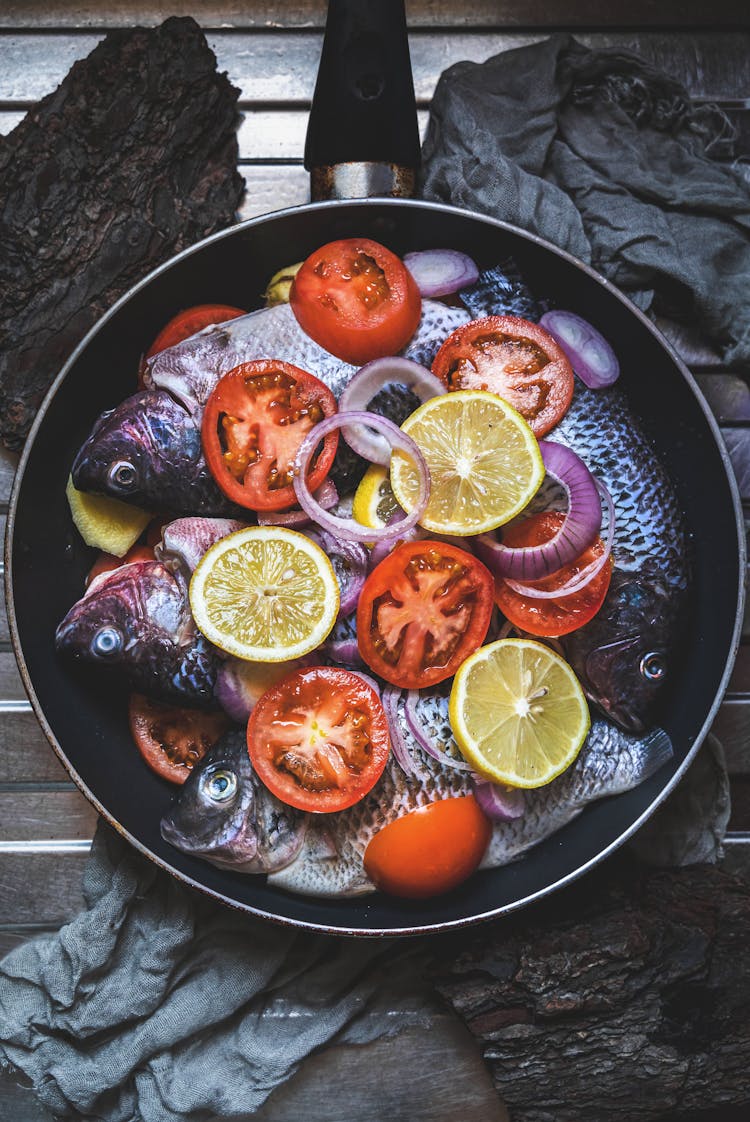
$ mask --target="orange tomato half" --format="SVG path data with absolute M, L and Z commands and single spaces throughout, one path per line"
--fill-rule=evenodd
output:
M 412 811 L 383 827 L 370 841 L 364 855 L 365 871 L 377 888 L 393 895 L 412 898 L 426 898 L 446 892 L 462 882 L 478 867 L 490 840 L 492 826 L 472 795 L 438 801 Z

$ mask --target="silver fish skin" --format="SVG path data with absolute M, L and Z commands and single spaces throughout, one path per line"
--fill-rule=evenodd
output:
M 181 569 L 187 576 L 191 575 L 204 555 L 212 545 L 230 534 L 246 527 L 248 523 L 233 519 L 187 517 L 174 520 L 163 527 L 161 540 L 155 548 L 156 558 L 174 570 Z
M 563 649 L 591 701 L 623 729 L 640 734 L 656 722 L 661 695 L 675 669 L 677 647 L 683 630 L 690 579 L 687 533 L 677 494 L 655 451 L 619 388 L 590 390 L 577 380 L 572 407 L 547 438 L 571 447 L 609 491 L 615 506 L 614 573 L 604 605 L 590 623 L 562 639 Z
M 74 484 L 79 490 L 102 494 L 151 509 L 167 510 L 176 514 L 227 517 L 237 516 L 238 511 L 221 492 L 209 472 L 201 446 L 201 423 L 204 406 L 220 377 L 242 362 L 265 358 L 289 362 L 319 377 L 338 398 L 357 369 L 321 348 L 301 330 L 288 304 L 265 308 L 204 331 L 152 357 L 143 376 L 148 387 L 101 415 L 76 457 L 72 470 Z M 446 335 L 470 317 L 463 309 L 447 307 L 435 301 L 423 301 L 423 317 L 404 355 L 429 366 Z
M 255 775 L 247 750 L 246 736 L 244 730 L 231 730 L 212 747 L 179 790 L 172 806 L 161 822 L 161 834 L 167 842 L 183 852 L 206 860 L 218 867 L 244 873 L 269 873 L 291 862 L 302 847 L 308 823 L 308 816 L 282 803 L 271 794 Z
M 95 579 L 84 595 L 68 612 L 56 630 L 55 647 L 62 655 L 103 667 L 129 683 L 133 688 L 156 698 L 181 704 L 205 705 L 212 700 L 218 665 L 218 654 L 197 629 L 190 611 L 185 578 L 158 561 L 142 561 L 124 565 Z
M 305 842 L 294 861 L 268 879 L 270 884 L 298 894 L 313 896 L 347 897 L 368 894 L 376 889 L 364 871 L 363 858 L 369 841 L 384 826 L 412 810 L 441 799 L 466 795 L 472 791 L 471 772 L 449 768 L 430 758 L 412 742 L 412 754 L 416 767 L 415 774 L 407 777 L 392 757 L 380 781 L 365 799 L 348 810 L 327 817 L 316 817 L 309 826 Z M 526 803 L 525 815 L 515 821 L 496 823 L 481 867 L 494 867 L 511 862 L 578 815 L 588 802 L 629 790 L 651 776 L 673 756 L 668 734 L 657 729 L 642 740 L 624 733 L 605 721 L 595 720 L 576 762 L 562 775 L 543 788 L 524 792 Z M 402 717 L 402 730 L 410 738 Z

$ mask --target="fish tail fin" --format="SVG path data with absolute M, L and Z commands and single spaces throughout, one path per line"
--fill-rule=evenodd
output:
M 672 759 L 674 754 L 671 739 L 664 729 L 657 728 L 647 735 L 642 742 L 643 751 L 639 781 L 642 782 L 649 778 L 659 770 Z

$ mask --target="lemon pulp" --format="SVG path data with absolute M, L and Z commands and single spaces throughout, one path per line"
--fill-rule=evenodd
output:
M 449 718 L 455 738 L 463 754 L 476 770 L 494 782 L 525 788 L 540 787 L 556 777 L 574 761 L 590 728 L 590 715 L 583 692 L 574 672 L 564 660 L 543 644 L 528 640 L 504 639 L 479 649 L 462 664 L 455 677 L 449 703 Z
M 366 471 L 355 492 L 352 507 L 352 514 L 356 521 L 369 528 L 382 528 L 387 524 L 390 517 L 398 508 L 391 486 L 389 472 L 385 467 L 373 463 Z
M 330 561 L 317 545 L 300 533 L 281 527 L 252 527 L 235 532 L 208 549 L 194 572 L 190 586 L 190 604 L 197 625 L 209 641 L 231 654 L 250 661 L 278 662 L 300 657 L 321 644 L 333 627 L 339 608 L 339 587 Z
M 514 408 L 493 393 L 467 390 L 454 392 L 433 398 L 421 405 L 402 425 L 402 430 L 414 439 L 424 456 L 431 475 L 430 499 L 420 524 L 431 532 L 460 536 L 490 531 L 509 521 L 524 509 L 543 481 L 545 471 L 537 440 L 526 422 Z M 398 502 L 408 513 L 414 507 L 419 491 L 419 476 L 411 460 L 401 452 L 394 452 L 391 463 L 391 486 Z

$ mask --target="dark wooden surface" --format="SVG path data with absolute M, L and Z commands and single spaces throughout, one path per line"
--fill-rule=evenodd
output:
M 0 7 L 0 133 L 12 128 L 35 100 L 52 90 L 75 60 L 87 54 L 108 27 L 158 23 L 165 14 L 195 14 L 204 27 L 221 66 L 241 89 L 240 169 L 248 185 L 242 218 L 308 200 L 308 182 L 301 161 L 307 107 L 314 83 L 325 9 L 323 0 L 296 0 L 271 5 L 270 0 L 207 0 L 202 4 L 132 0 L 6 0 Z M 587 44 L 630 46 L 684 82 L 695 99 L 715 99 L 726 108 L 750 152 L 750 37 L 746 4 L 639 0 L 606 8 L 594 0 L 421 0 L 407 1 L 415 84 L 424 128 L 428 101 L 441 69 L 462 58 L 478 60 L 544 36 L 551 27 L 584 28 L 576 34 Z M 29 710 L 10 649 L 6 616 L 0 611 L 0 954 L 36 931 L 53 929 L 81 907 L 81 872 L 95 822 L 94 812 L 65 777 Z M 506 1117 L 470 1037 L 451 1015 L 434 1003 L 428 1006 L 428 1028 L 408 1030 L 397 1039 L 361 1048 L 331 1048 L 316 1056 L 253 1117 L 270 1122 L 334 1122 L 355 1117 L 442 1121 L 458 1117 L 475 1122 L 493 1122 Z M 715 727 L 728 753 L 735 805 L 723 866 L 744 875 L 750 872 L 750 645 L 744 645 Z M 662 326 L 693 369 L 720 423 L 750 515 L 750 391 L 739 372 L 722 370 L 710 348 L 680 327 Z M 40 1122 L 48 1117 L 28 1093 L 0 1077 L 0 1118 L 15 1122 Z M 14 470 L 13 456 L 0 453 L 0 516 L 3 522 Z

